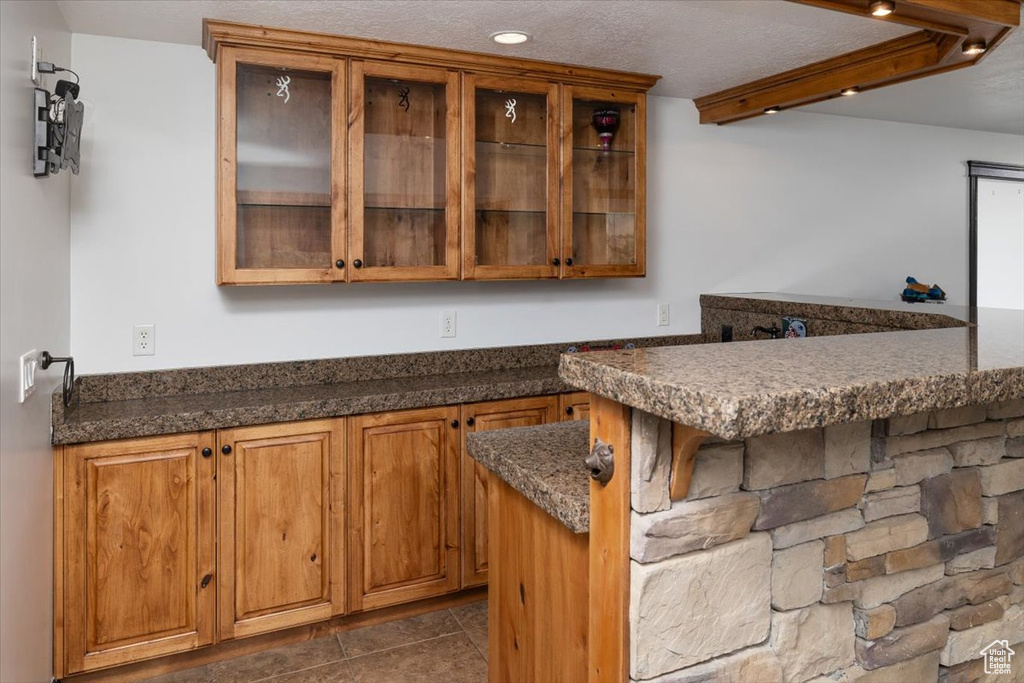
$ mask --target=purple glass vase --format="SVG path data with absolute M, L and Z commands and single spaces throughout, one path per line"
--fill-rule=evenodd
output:
M 620 124 L 620 111 L 612 109 L 606 109 L 604 110 L 595 110 L 592 116 L 592 124 L 597 131 L 600 140 L 601 148 L 606 151 L 610 150 L 611 142 Z

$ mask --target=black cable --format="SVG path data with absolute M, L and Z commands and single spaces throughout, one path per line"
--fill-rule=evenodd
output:
M 76 85 L 80 80 L 79 75 L 74 71 L 68 68 L 62 67 L 55 67 L 55 71 L 66 72 L 72 74 L 75 78 Z
M 70 407 L 75 380 L 74 369 L 74 361 L 73 357 L 54 357 L 47 351 L 41 352 L 41 368 L 46 371 L 52 363 L 65 363 L 62 390 L 62 395 L 63 401 L 65 408 Z

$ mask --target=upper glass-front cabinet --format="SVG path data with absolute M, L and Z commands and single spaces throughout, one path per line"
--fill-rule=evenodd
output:
M 645 96 L 640 93 L 581 87 L 564 86 L 563 91 L 564 111 L 562 140 L 564 165 L 562 233 L 563 277 L 599 277 L 645 275 Z
M 557 277 L 559 273 L 558 236 L 558 84 L 528 79 L 467 75 L 464 79 L 463 176 L 464 217 L 463 222 L 463 278 L 468 279 L 500 279 Z
M 457 278 L 459 265 L 459 116 L 458 73 L 439 69 L 385 63 L 352 61 L 351 165 L 351 267 L 350 280 L 416 280 Z
M 219 235 L 220 245 L 218 282 L 227 284 L 309 282 L 322 282 L 339 279 L 333 264 L 345 257 L 344 205 L 333 200 L 343 196 L 345 145 L 345 60 L 273 53 L 258 50 L 225 48 L 223 52 L 220 74 L 220 160 Z
M 204 46 L 218 64 L 218 283 L 223 284 L 268 284 L 379 281 L 557 279 L 645 275 L 645 94 L 658 77 L 464 52 L 209 21 L 204 22 Z

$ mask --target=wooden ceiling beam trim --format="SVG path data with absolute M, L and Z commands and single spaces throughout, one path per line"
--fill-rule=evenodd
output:
M 266 27 L 211 19 L 203 19 L 203 47 L 215 63 L 221 45 L 241 46 L 342 57 L 436 66 L 442 68 L 508 76 L 539 76 L 576 85 L 599 85 L 605 88 L 612 84 L 618 88 L 646 92 L 659 80 L 659 76 L 509 57 L 497 55 L 348 37 L 319 33 Z
M 897 0 L 897 14 L 900 6 L 914 6 L 934 10 L 954 17 L 967 18 L 1008 27 L 1016 27 L 1020 25 L 1020 18 L 1021 4 L 1018 0 Z
M 924 47 L 933 47 L 937 45 L 936 33 L 921 31 L 872 46 L 790 70 L 695 99 L 698 108 L 712 105 L 763 90 L 785 86 L 805 78 L 819 75 L 823 72 L 844 67 L 853 62 L 860 62 L 887 56 L 898 56 L 909 51 L 916 51 Z
M 938 65 L 946 53 L 944 35 L 927 32 L 920 32 L 910 36 L 846 54 L 748 84 L 739 88 L 695 100 L 700 116 L 700 123 L 725 123 L 761 114 L 768 107 L 778 106 L 784 108 L 796 106 L 826 97 L 850 86 L 864 87 L 914 73 Z
M 841 12 L 878 21 L 892 23 L 967 37 L 969 33 L 968 27 L 937 20 L 933 18 L 924 18 L 916 14 L 909 15 L 903 12 L 895 12 L 883 17 L 875 17 L 867 13 L 866 3 L 861 0 L 791 0 L 792 2 L 818 8 Z
M 868 0 L 790 0 L 800 4 L 923 28 L 925 30 L 694 99 L 702 123 L 724 124 L 761 115 L 770 107 L 790 108 L 834 98 L 843 88 L 856 87 L 864 91 L 971 66 L 979 62 L 1005 39 L 1020 22 L 1021 0 L 897 0 L 897 11 L 883 18 L 868 15 Z M 960 48 L 967 38 L 987 41 L 987 51 L 978 55 L 965 55 Z

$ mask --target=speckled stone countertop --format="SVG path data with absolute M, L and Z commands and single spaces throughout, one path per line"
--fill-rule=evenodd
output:
M 728 439 L 864 420 L 1024 397 L 1024 312 L 992 309 L 976 309 L 977 326 L 823 337 L 710 344 L 695 346 L 604 352 L 561 356 L 560 375 L 570 385 Z
M 51 397 L 53 444 L 67 444 L 377 412 L 560 393 L 573 389 L 558 378 L 557 358 L 570 344 L 539 345 L 330 359 L 82 376 L 77 380 L 72 407 L 65 411 L 58 391 Z M 590 345 L 600 347 L 631 343 L 644 346 L 702 343 L 700 334 L 595 342 Z
M 702 309 L 719 308 L 769 314 L 841 320 L 845 322 L 899 329 L 930 329 L 966 326 L 970 320 L 971 308 L 949 304 L 909 303 L 898 300 L 885 301 L 840 297 L 778 293 L 759 292 L 753 293 L 704 294 L 699 298 Z
M 575 533 L 588 533 L 590 512 L 589 489 L 590 478 L 584 460 L 588 452 L 589 421 L 581 420 L 540 426 L 504 429 L 468 434 L 466 440 L 468 453 L 476 460 L 532 502 L 562 523 Z

